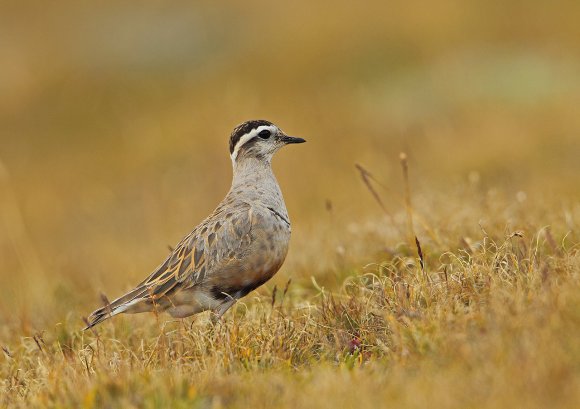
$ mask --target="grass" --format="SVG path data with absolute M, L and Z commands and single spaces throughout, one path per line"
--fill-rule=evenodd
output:
M 72 314 L 53 327 L 34 332 L 21 320 L 22 328 L 8 328 L 2 346 L 5 355 L 0 365 L 3 392 L 0 405 L 12 407 L 282 407 L 373 407 L 384 404 L 409 407 L 492 407 L 513 405 L 519 407 L 573 407 L 580 397 L 580 246 L 560 223 L 538 229 L 515 218 L 516 230 L 506 230 L 501 224 L 481 225 L 476 236 L 459 236 L 460 248 L 451 249 L 447 244 L 458 239 L 454 232 L 444 232 L 442 226 L 417 230 L 426 237 L 423 249 L 418 240 L 410 246 L 404 236 L 396 249 L 383 249 L 372 264 L 353 266 L 339 288 L 327 290 L 312 277 L 311 282 L 301 280 L 259 290 L 239 303 L 223 321 L 215 326 L 203 316 L 190 320 L 172 321 L 163 316 L 121 317 L 98 327 L 94 331 L 82 332 L 79 317 Z M 408 196 L 403 225 L 412 229 L 414 210 Z M 358 233 L 360 240 L 378 240 L 377 231 Z M 455 214 L 446 227 L 462 231 L 461 221 Z M 390 224 L 393 219 L 377 220 L 378 225 Z M 367 187 L 373 189 L 366 170 Z M 566 223 L 578 223 L 574 217 Z M 429 239 L 429 231 L 437 240 Z

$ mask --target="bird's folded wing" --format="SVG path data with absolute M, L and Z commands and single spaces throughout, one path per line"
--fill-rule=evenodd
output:
M 129 298 L 125 302 L 139 298 L 150 298 L 157 299 L 171 293 L 179 288 L 188 288 L 203 283 L 208 275 L 237 259 L 241 258 L 251 243 L 251 207 L 244 203 L 236 208 L 222 211 L 217 211 L 181 241 L 163 263 L 148 277 L 133 290 L 127 294 Z

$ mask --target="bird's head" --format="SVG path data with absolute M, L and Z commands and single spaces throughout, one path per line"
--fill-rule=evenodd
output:
M 236 127 L 233 131 L 230 138 L 230 155 L 234 164 L 240 161 L 250 158 L 256 159 L 261 161 L 270 162 L 274 154 L 281 148 L 286 145 L 306 142 L 304 139 L 287 135 L 273 123 L 265 120 L 251 120 L 243 123 Z

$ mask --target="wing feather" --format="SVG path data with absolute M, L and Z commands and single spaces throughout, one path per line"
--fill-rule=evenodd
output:
M 89 328 L 106 319 L 121 312 L 124 312 L 142 302 L 152 304 L 180 289 L 189 288 L 202 283 L 217 270 L 242 257 L 250 242 L 249 237 L 251 230 L 251 207 L 246 203 L 241 203 L 235 206 L 220 207 L 207 219 L 182 240 L 161 264 L 144 280 L 132 290 L 105 306 L 92 313 L 89 317 Z

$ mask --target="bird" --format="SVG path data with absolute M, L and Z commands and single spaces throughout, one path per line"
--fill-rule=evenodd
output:
M 271 164 L 274 154 L 286 145 L 304 143 L 305 139 L 288 135 L 271 122 L 264 120 L 249 120 L 235 127 L 229 139 L 229 148 L 233 169 L 231 188 L 213 212 L 178 243 L 166 258 L 149 276 L 128 292 L 111 302 L 105 301 L 105 305 L 91 313 L 85 320 L 86 330 L 116 315 L 123 313 L 166 312 L 174 318 L 183 318 L 209 310 L 213 321 L 217 322 L 235 302 L 266 282 L 280 269 L 287 255 L 291 233 L 291 223 L 280 187 L 273 172 Z

